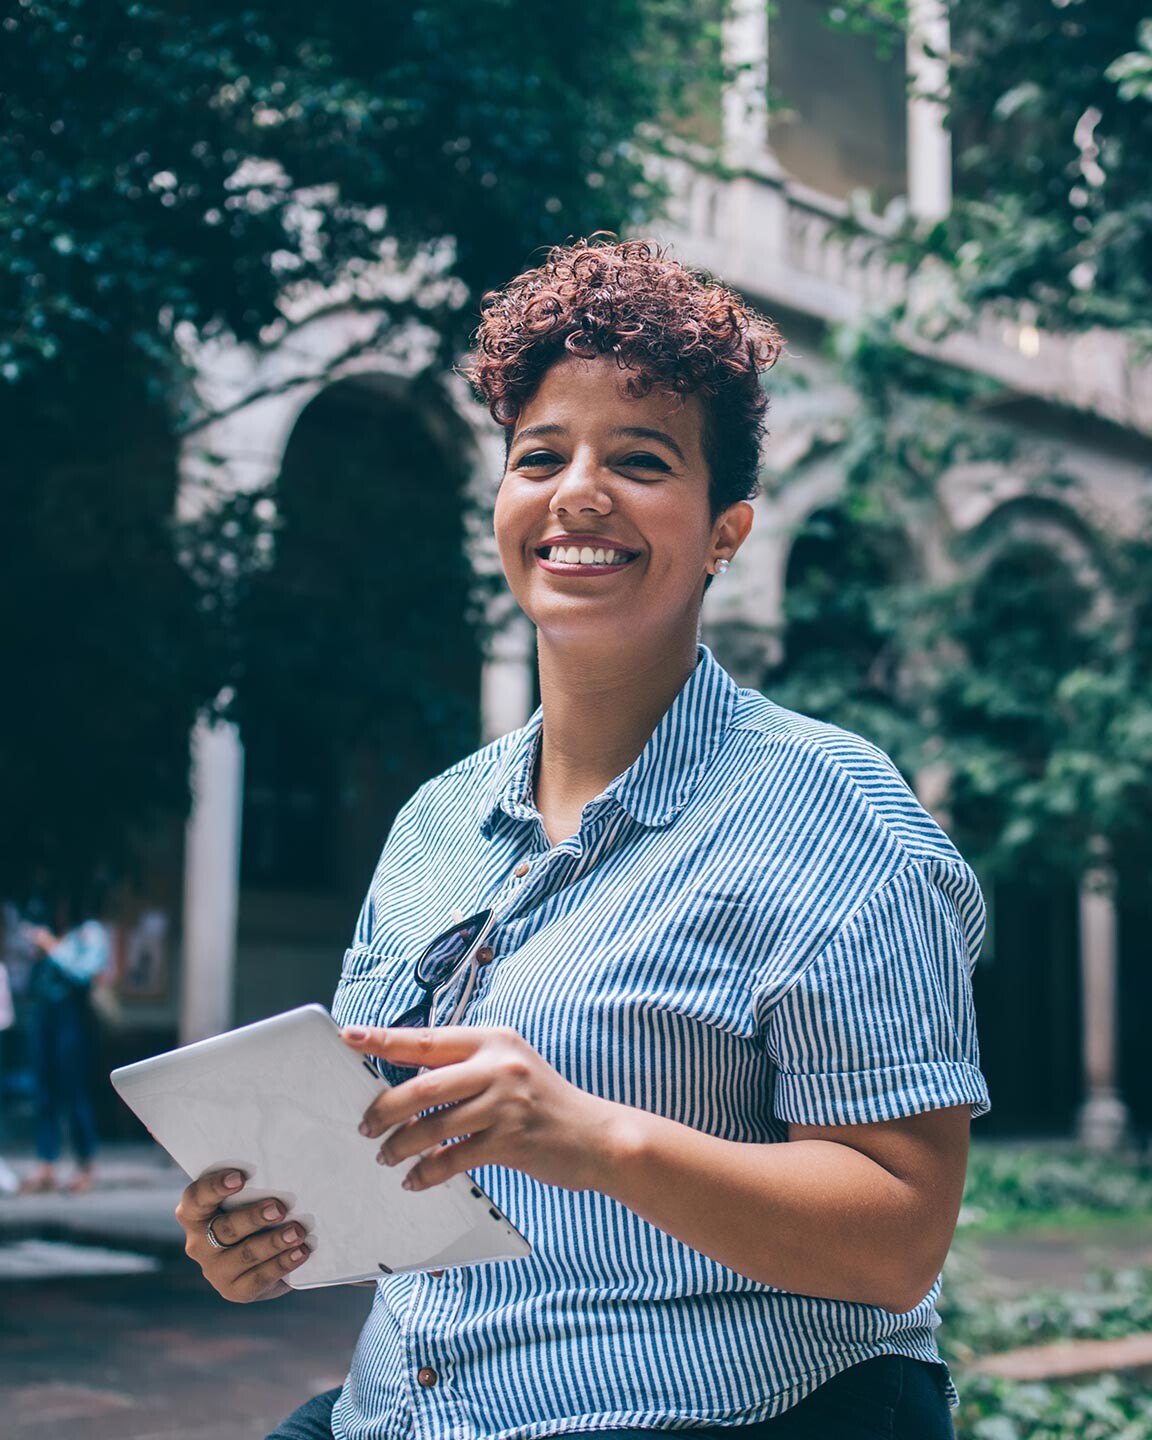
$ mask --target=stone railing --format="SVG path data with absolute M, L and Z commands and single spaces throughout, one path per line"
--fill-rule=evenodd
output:
M 834 323 L 848 321 L 908 298 L 910 315 L 928 316 L 934 304 L 930 277 L 918 277 L 910 294 L 908 272 L 885 255 L 885 230 L 880 221 L 849 220 L 846 206 L 786 179 L 766 154 L 761 165 L 725 176 L 687 159 L 664 157 L 659 163 L 671 189 L 668 222 L 663 228 L 684 259 L 708 269 L 771 308 L 778 305 Z M 1048 332 L 987 310 L 972 323 L 933 338 L 924 325 L 908 324 L 904 337 L 910 348 L 990 377 L 1017 391 L 1100 416 L 1152 436 L 1152 366 L 1135 362 L 1122 336 L 1101 329 L 1073 335 Z

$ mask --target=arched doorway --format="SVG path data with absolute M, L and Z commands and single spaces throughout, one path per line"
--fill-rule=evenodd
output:
M 463 429 L 435 394 L 421 398 L 380 381 L 354 380 L 330 386 L 303 411 L 291 435 L 274 490 L 274 564 L 254 580 L 238 611 L 238 712 L 246 750 L 236 1013 L 239 1022 L 312 999 L 328 1000 L 379 851 L 395 813 L 418 785 L 475 748 L 479 741 L 480 651 L 472 574 L 464 548 L 470 449 Z
M 1096 595 L 1083 564 L 1079 538 L 1063 525 L 1059 545 L 1052 516 L 1012 512 L 972 538 L 966 558 L 971 579 L 956 589 L 937 677 L 919 697 L 916 685 L 916 558 L 901 528 L 872 515 L 863 523 L 844 505 L 814 512 L 795 539 L 786 573 L 784 660 L 767 688 L 775 700 L 866 736 L 891 755 L 911 783 L 927 737 L 939 743 L 939 760 L 961 776 L 951 795 L 951 830 L 966 857 L 977 864 L 989 905 L 989 934 L 974 980 L 983 1059 L 995 1105 L 986 1126 L 1008 1133 L 1071 1131 L 1081 1090 L 1080 990 L 1077 888 L 1040 845 L 1011 870 L 983 864 L 1005 820 L 996 798 L 967 783 L 981 768 L 960 763 L 977 751 L 991 765 L 1040 770 L 1052 738 L 1044 733 L 1043 716 L 1064 673 L 1082 661 Z
M 1006 854 L 1004 839 L 1011 825 L 1013 797 L 1041 777 L 1057 737 L 1058 687 L 1066 674 L 1090 661 L 1091 615 L 1098 598 L 1082 543 L 1071 527 L 1037 507 L 1006 507 L 973 537 L 972 576 L 963 596 L 963 615 L 954 632 L 967 660 L 941 701 L 942 721 L 952 741 L 977 758 L 954 784 L 952 807 L 962 846 L 976 854 L 999 851 L 1001 858 L 984 880 L 990 911 L 989 935 L 974 979 L 983 1063 L 994 1103 L 987 1128 L 1012 1133 L 1070 1133 L 1082 1092 L 1080 945 L 1077 883 L 1056 836 L 1039 833 Z
M 900 767 L 907 769 L 909 723 L 901 708 L 898 605 L 901 583 L 916 573 L 915 556 L 904 532 L 897 524 L 859 523 L 845 505 L 829 505 L 810 514 L 796 534 L 787 563 L 783 601 L 784 627 L 782 662 L 768 676 L 766 691 L 778 703 L 860 734 L 885 750 Z

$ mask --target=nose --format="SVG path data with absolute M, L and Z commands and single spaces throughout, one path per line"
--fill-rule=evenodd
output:
M 549 504 L 550 512 L 555 515 L 583 513 L 608 514 L 612 508 L 612 497 L 601 469 L 593 455 L 577 453 L 569 464 L 558 475 Z

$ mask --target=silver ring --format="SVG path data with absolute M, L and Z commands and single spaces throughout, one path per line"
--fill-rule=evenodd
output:
M 212 1247 L 218 1251 L 226 1251 L 234 1246 L 222 1243 L 215 1234 L 213 1227 L 215 1222 L 221 1217 L 223 1212 L 218 1211 L 210 1217 L 206 1224 L 205 1233 L 208 1240 Z

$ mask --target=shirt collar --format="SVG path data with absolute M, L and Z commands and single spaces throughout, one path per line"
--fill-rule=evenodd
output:
M 726 731 L 737 703 L 738 687 L 705 646 L 700 645 L 696 667 L 661 720 L 637 760 L 610 784 L 603 796 L 614 800 L 641 825 L 658 828 L 669 824 L 688 801 Z M 533 779 L 543 723 L 543 709 L 538 709 L 523 728 L 514 735 L 484 799 L 480 818 L 485 834 L 489 834 L 499 811 L 521 821 L 538 818 L 533 802 Z

